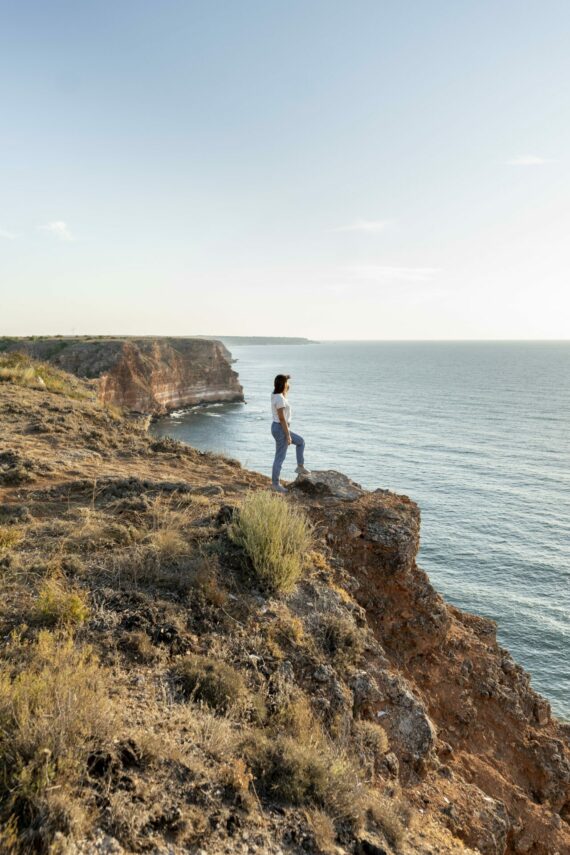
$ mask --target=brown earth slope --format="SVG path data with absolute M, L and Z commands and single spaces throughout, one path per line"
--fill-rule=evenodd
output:
M 226 459 L 147 435 L 140 423 L 102 405 L 87 383 L 80 398 L 0 382 L 0 571 L 3 583 L 0 631 L 5 642 L 0 667 L 0 852 L 25 852 L 286 853 L 522 853 L 567 855 L 570 851 L 570 752 L 567 727 L 551 719 L 548 703 L 531 689 L 528 676 L 496 642 L 494 624 L 446 605 L 415 562 L 419 539 L 419 510 L 411 500 L 385 491 L 366 492 L 338 473 L 318 473 L 298 479 L 282 507 L 301 509 L 315 524 L 314 541 L 300 581 L 290 593 L 276 595 L 259 584 L 245 555 L 227 535 L 247 495 L 267 489 L 268 480 Z
M 236 372 L 231 368 L 231 354 L 220 341 L 184 337 L 100 337 L 96 338 L 76 337 L 48 337 L 44 338 L 7 338 L 0 340 L 0 350 L 8 353 L 19 351 L 49 363 L 83 378 L 95 379 L 98 396 L 103 403 L 109 403 L 142 413 L 159 414 L 178 408 L 197 404 L 230 401 L 243 401 L 243 391 Z

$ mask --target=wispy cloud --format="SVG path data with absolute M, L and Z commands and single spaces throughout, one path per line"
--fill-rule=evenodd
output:
M 351 224 L 341 226 L 331 229 L 335 232 L 357 232 L 378 233 L 382 231 L 390 224 L 391 220 L 358 220 Z
M 553 162 L 552 160 L 533 155 L 521 155 L 506 161 L 506 164 L 512 166 L 539 166 Z
M 428 282 L 432 281 L 441 270 L 440 268 L 424 267 L 405 267 L 389 266 L 367 265 L 358 265 L 346 268 L 346 272 L 350 275 L 358 279 L 369 281 L 378 281 L 382 282 L 393 281 L 416 283 Z
M 0 229 L 0 238 L 7 240 L 14 240 L 16 239 L 17 235 L 9 231 L 2 229 Z
M 54 221 L 39 227 L 43 230 L 48 232 L 57 238 L 63 241 L 70 241 L 74 240 L 74 237 L 68 228 L 66 223 L 63 221 Z

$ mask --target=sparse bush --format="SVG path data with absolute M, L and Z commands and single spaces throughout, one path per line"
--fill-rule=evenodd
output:
M 249 694 L 247 687 L 241 675 L 231 666 L 223 662 L 206 656 L 188 655 L 173 669 L 173 674 L 184 696 L 188 700 L 201 701 L 211 708 L 223 713 L 227 712 L 230 707 L 245 702 Z
M 379 756 L 387 752 L 389 747 L 388 738 L 386 732 L 382 726 L 372 721 L 357 721 L 355 724 L 355 734 L 360 744 L 367 749 Z
M 369 793 L 368 812 L 369 820 L 383 833 L 391 846 L 398 848 L 402 844 L 405 834 L 405 824 L 409 824 L 409 815 L 406 809 L 402 809 L 398 802 L 376 791 Z
M 306 811 L 305 816 L 309 827 L 313 834 L 315 847 L 319 855 L 334 855 L 338 850 L 336 843 L 336 833 L 334 823 L 331 817 L 323 811 L 318 809 L 313 809 Z
M 389 746 L 387 734 L 384 729 L 379 724 L 369 721 L 354 721 L 354 732 L 355 746 L 360 756 L 362 766 L 366 769 L 369 779 L 374 780 L 378 771 L 383 756 L 388 750 Z
M 89 611 L 84 594 L 77 590 L 67 590 L 60 580 L 52 578 L 45 581 L 41 587 L 33 611 L 33 621 L 42 625 L 51 627 L 55 626 L 70 627 L 82 624 L 88 617 Z
M 277 613 L 276 619 L 266 626 L 266 646 L 272 656 L 278 659 L 282 659 L 285 651 L 305 649 L 308 653 L 314 649 L 313 639 L 311 635 L 306 634 L 303 623 L 300 618 L 291 614 L 292 613 L 285 606 L 280 610 L 276 609 Z
M 286 700 L 278 703 L 270 721 L 275 732 L 283 732 L 296 739 L 306 740 L 312 738 L 321 739 L 321 733 L 308 700 L 303 694 L 299 693 Z
M 276 592 L 287 592 L 293 588 L 301 575 L 312 540 L 312 531 L 311 526 L 305 515 L 299 509 L 293 508 L 277 495 L 264 491 L 250 494 L 243 503 L 229 528 L 229 534 L 232 540 L 245 550 L 260 581 Z
M 246 758 L 254 771 L 264 793 L 268 796 L 296 806 L 318 806 L 341 818 L 355 822 L 362 816 L 362 788 L 355 770 L 347 759 L 336 753 L 325 739 L 298 738 L 282 735 L 270 738 L 263 733 L 258 733 L 244 746 Z
M 139 630 L 135 630 L 125 634 L 120 640 L 118 645 L 119 649 L 125 653 L 133 661 L 145 664 L 152 664 L 159 658 L 159 654 L 146 632 Z
M 36 643 L 24 644 L 16 636 L 6 650 L 7 660 L 0 665 L 0 825 L 11 823 L 18 842 L 17 852 L 47 852 L 50 840 L 57 830 L 67 831 L 81 821 L 81 813 L 73 796 L 79 787 L 89 753 L 110 739 L 112 721 L 102 672 L 89 649 L 77 649 L 70 638 L 58 639 L 45 629 L 39 635 Z
M 364 644 L 364 637 L 362 632 L 349 617 L 336 615 L 328 615 L 321 620 L 320 633 L 323 648 L 338 664 L 343 665 L 356 662 L 361 655 Z

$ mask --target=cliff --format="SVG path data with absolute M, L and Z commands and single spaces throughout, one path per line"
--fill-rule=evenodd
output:
M 564 855 L 570 851 L 570 728 L 552 718 L 548 702 L 533 691 L 528 674 L 496 642 L 494 623 L 448 606 L 416 563 L 420 529 L 420 510 L 411 499 L 382 490 L 367 492 L 338 472 L 320 472 L 296 479 L 287 498 L 274 500 L 313 524 L 313 540 L 296 585 L 281 594 L 262 584 L 230 532 L 249 496 L 265 495 L 268 480 L 233 461 L 148 435 L 140 424 L 103 405 L 90 385 L 76 379 L 68 389 L 62 376 L 58 392 L 25 387 L 29 375 L 3 372 L 0 359 L 0 565 L 5 590 L 0 607 L 0 632 L 6 641 L 0 661 L 0 852 L 230 854 L 429 855 L 452 853 Z
M 175 409 L 198 404 L 228 401 L 243 401 L 243 391 L 236 372 L 231 369 L 231 354 L 220 341 L 192 338 L 152 337 L 126 338 L 80 338 L 43 338 L 4 339 L 0 342 L 3 352 L 23 352 L 36 359 L 43 360 L 85 379 L 96 379 L 97 394 L 101 402 L 120 406 L 132 411 L 156 415 Z

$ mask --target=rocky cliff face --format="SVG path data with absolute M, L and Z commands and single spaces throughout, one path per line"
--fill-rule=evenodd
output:
M 13 339 L 4 341 L 4 351 L 22 350 L 35 358 L 48 361 L 80 377 L 97 380 L 98 395 L 101 402 L 118 405 L 132 411 L 159 415 L 177 408 L 204 403 L 243 400 L 243 391 L 236 372 L 231 369 L 231 354 L 220 341 L 191 338 L 86 338 Z
M 360 702 L 367 717 L 380 717 L 399 762 L 399 776 L 419 809 L 437 814 L 454 834 L 485 855 L 520 853 L 547 855 L 570 853 L 570 726 L 551 718 L 549 703 L 531 688 L 529 675 L 497 643 L 495 622 L 464 612 L 446 603 L 416 563 L 420 526 L 420 510 L 410 499 L 382 490 L 366 492 L 337 472 L 322 472 L 299 478 L 295 486 L 312 518 L 328 531 L 327 538 L 345 583 L 358 602 L 382 649 L 369 664 L 360 683 Z

